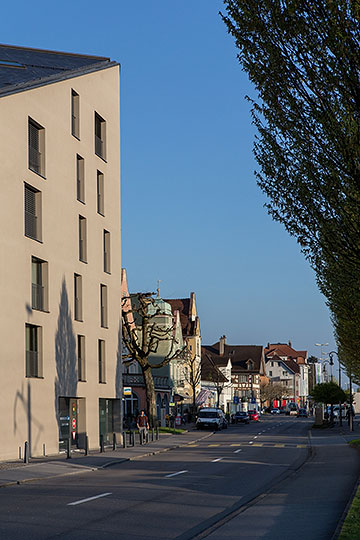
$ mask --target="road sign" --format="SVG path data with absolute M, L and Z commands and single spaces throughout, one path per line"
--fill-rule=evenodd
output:
M 131 387 L 124 387 L 123 390 L 123 395 L 126 396 L 130 396 L 132 395 L 132 391 Z
M 233 401 L 234 404 L 238 404 L 239 402 L 239 396 L 234 396 Z
M 254 404 L 256 404 L 256 398 L 254 397 L 251 398 L 251 403 Z
M 174 407 L 175 406 L 175 402 L 171 402 L 170 401 L 169 406 Z

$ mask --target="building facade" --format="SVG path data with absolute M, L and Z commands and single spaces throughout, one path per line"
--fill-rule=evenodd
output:
M 26 440 L 29 444 L 31 455 L 57 454 L 69 439 L 72 446 L 98 448 L 101 435 L 105 441 L 121 431 L 121 408 L 120 271 L 120 140 L 119 65 L 106 58 L 4 46 L 0 47 L 0 73 L 0 97 L 1 179 L 3 210 L 0 215 L 2 264 L 1 281 L 1 390 L 0 394 L 2 439 L 0 459 L 12 459 L 20 456 Z

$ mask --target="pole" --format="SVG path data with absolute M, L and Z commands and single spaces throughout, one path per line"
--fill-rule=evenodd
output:
M 352 401 L 353 403 L 352 388 L 352 380 L 351 371 L 349 376 L 350 386 L 349 388 L 350 392 L 350 400 L 349 419 L 349 427 L 350 431 L 354 431 L 353 412 L 353 408 Z

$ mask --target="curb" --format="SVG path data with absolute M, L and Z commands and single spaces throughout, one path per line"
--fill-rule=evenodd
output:
M 37 477 L 13 481 L 1 484 L 0 485 L 0 489 L 3 488 L 19 485 L 23 484 L 37 481 L 63 477 L 73 475 L 80 474 L 88 472 L 92 472 L 97 470 L 99 469 L 92 467 L 87 468 L 89 469 L 85 469 L 85 465 L 83 470 L 81 470 L 73 471 L 65 473 L 41 477 Z

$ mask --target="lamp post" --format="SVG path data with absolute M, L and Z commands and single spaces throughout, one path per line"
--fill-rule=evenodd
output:
M 328 343 L 315 343 L 315 346 L 319 346 L 320 348 L 321 353 L 321 357 L 320 358 L 322 364 L 323 361 L 323 350 L 322 348 L 329 345 Z M 326 370 L 323 370 L 323 373 L 326 373 Z
M 334 354 L 336 355 L 338 359 L 339 369 L 339 386 L 341 390 L 341 366 L 339 358 L 338 353 L 337 351 L 331 351 L 329 354 L 331 369 L 331 380 L 333 380 L 332 377 L 332 365 L 334 364 L 333 360 L 333 356 Z M 342 405 L 343 404 L 339 403 L 339 425 L 341 428 L 342 424 Z

